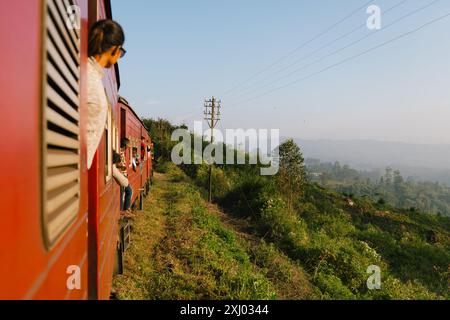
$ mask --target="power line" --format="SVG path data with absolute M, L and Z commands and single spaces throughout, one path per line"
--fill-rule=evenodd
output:
M 350 18 L 364 8 L 371 4 L 374 1 L 372 0 L 366 3 L 360 7 L 359 7 L 353 11 L 348 15 L 342 19 L 332 25 L 309 40 L 303 43 L 286 55 L 278 59 L 274 62 L 251 76 L 242 82 L 223 93 L 224 95 L 228 94 L 233 91 L 252 80 L 261 74 L 269 70 L 274 66 L 279 64 L 281 62 L 295 54 L 295 53 L 316 40 L 326 34 L 332 30 L 337 26 Z
M 319 48 L 308 54 L 297 59 L 292 63 L 273 73 L 269 76 L 264 78 L 260 83 L 263 83 L 271 77 L 283 72 L 283 71 L 287 70 L 293 66 L 313 56 L 317 53 L 337 42 L 349 36 L 359 30 L 367 27 L 367 23 L 363 23 L 349 32 L 331 41 Z M 383 12 L 383 16 L 387 14 L 393 10 L 407 2 L 409 0 L 403 0 L 398 3 Z M 250 86 L 249 88 L 245 88 L 237 91 L 247 91 L 252 88 Z M 241 97 L 242 95 L 236 96 Z
M 237 96 L 236 98 L 244 97 L 252 93 L 255 93 L 260 90 L 270 86 L 284 79 L 288 78 L 297 73 L 305 69 L 323 61 L 353 46 L 370 37 L 395 25 L 405 19 L 426 9 L 430 7 L 436 3 L 441 0 L 434 0 L 429 3 L 406 14 L 379 30 L 370 33 L 354 41 L 349 44 L 319 58 L 312 62 L 295 69 L 287 74 L 277 78 L 276 79 L 247 93 Z
M 368 49 L 362 52 L 347 58 L 337 63 L 331 65 L 317 72 L 311 74 L 303 78 L 294 81 L 282 86 L 278 87 L 263 94 L 253 97 L 242 102 L 231 105 L 230 108 L 235 107 L 244 103 L 255 100 L 298 83 L 309 79 L 315 76 L 323 73 L 329 70 L 337 67 L 348 62 L 371 52 L 406 37 L 423 29 L 428 26 L 438 22 L 450 16 L 450 13 L 447 13 L 420 26 L 408 32 L 402 34 L 387 41 L 375 46 Z

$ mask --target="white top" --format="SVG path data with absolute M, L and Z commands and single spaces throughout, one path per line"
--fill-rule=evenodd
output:
M 104 77 L 104 73 L 103 69 L 95 59 L 91 57 L 88 60 L 87 72 L 88 94 L 87 98 L 88 100 L 88 114 L 87 137 L 87 143 L 88 147 L 87 154 L 88 158 L 87 163 L 89 169 L 91 168 L 94 156 L 104 133 L 107 119 L 108 106 L 108 102 L 104 86 L 103 87 L 102 78 Z
M 113 165 L 113 176 L 120 186 L 124 187 L 125 188 L 129 186 L 129 181 L 120 171 L 116 166 L 117 165 Z

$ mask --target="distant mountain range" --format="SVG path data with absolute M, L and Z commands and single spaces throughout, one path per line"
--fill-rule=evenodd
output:
M 293 139 L 301 148 L 305 158 L 313 158 L 321 160 L 323 162 L 333 162 L 338 161 L 342 164 L 347 164 L 353 168 L 359 170 L 383 170 L 387 167 L 400 170 L 405 177 L 412 177 L 418 180 L 434 181 L 450 184 L 450 145 L 435 145 L 413 144 L 394 142 L 388 142 L 368 140 L 313 140 Z

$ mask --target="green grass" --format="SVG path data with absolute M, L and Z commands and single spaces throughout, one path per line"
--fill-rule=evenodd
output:
M 223 222 L 226 217 L 204 201 L 199 191 L 179 169 L 170 166 L 165 169 L 166 175 L 158 175 L 151 196 L 146 201 L 144 211 L 139 213 L 135 221 L 132 245 L 125 258 L 126 269 L 124 275 L 117 276 L 114 283 L 116 295 L 119 299 L 182 300 L 198 299 L 263 300 L 286 298 L 314 298 L 314 291 L 302 269 L 273 247 L 238 232 L 231 224 Z

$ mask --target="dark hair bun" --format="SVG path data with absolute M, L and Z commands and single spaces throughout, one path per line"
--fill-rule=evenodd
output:
M 125 40 L 125 36 L 122 27 L 116 22 L 112 20 L 100 20 L 92 25 L 89 32 L 88 51 L 89 56 L 101 55 L 106 52 L 110 49 L 115 46 L 123 46 Z

